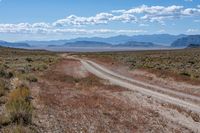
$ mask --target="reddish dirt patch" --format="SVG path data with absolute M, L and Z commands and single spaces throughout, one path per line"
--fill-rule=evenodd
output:
M 138 103 L 127 100 L 120 94 L 123 92 L 130 92 L 125 89 L 120 87 L 107 84 L 100 79 L 84 71 L 84 76 L 78 74 L 84 69 L 78 61 L 74 60 L 66 60 L 68 59 L 62 61 L 53 67 L 48 71 L 44 73 L 38 83 L 34 85 L 32 90 L 36 97 L 34 102 L 36 109 L 36 116 L 34 119 L 34 123 L 37 125 L 40 132 L 131 132 L 165 132 L 167 127 L 168 131 L 175 131 L 173 130 L 181 131 L 182 127 L 175 128 L 170 126 L 157 112 L 148 107 L 142 106 Z

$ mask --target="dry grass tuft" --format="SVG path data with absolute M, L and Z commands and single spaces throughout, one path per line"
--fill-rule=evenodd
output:
M 9 94 L 8 101 L 6 105 L 6 108 L 10 118 L 12 122 L 14 122 L 26 124 L 30 124 L 32 120 L 32 114 L 33 108 L 29 100 L 28 99 L 30 96 L 30 91 L 27 87 L 23 86 L 20 87 L 14 90 Z

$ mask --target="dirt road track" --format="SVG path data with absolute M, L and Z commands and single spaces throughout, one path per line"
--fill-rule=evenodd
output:
M 155 91 L 155 90 L 160 90 L 164 92 L 168 91 L 170 93 L 175 93 L 180 96 L 183 97 L 193 99 L 197 101 L 200 101 L 200 98 L 195 96 L 184 94 L 186 93 L 181 93 L 163 89 L 164 88 L 159 88 L 154 86 L 150 86 L 152 89 L 148 89 L 148 86 L 143 83 L 136 81 L 132 79 L 118 74 L 103 67 L 96 63 L 92 61 L 86 60 L 80 60 L 81 62 L 85 67 L 88 71 L 101 78 L 108 80 L 113 84 L 121 86 L 140 93 L 145 95 L 150 96 L 160 101 L 165 102 L 172 104 L 177 105 L 191 111 L 198 113 L 200 113 L 200 106 L 193 103 L 188 102 L 178 98 L 179 97 L 173 97 L 169 95 Z

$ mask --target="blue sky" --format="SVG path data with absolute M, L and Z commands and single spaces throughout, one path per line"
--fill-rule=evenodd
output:
M 127 35 L 150 34 L 161 34 L 165 33 L 174 34 L 200 34 L 200 0 L 1 0 L 0 5 L 0 40 L 14 41 L 27 40 L 43 40 L 66 39 L 80 37 L 87 37 L 98 36 L 105 37 L 123 34 Z

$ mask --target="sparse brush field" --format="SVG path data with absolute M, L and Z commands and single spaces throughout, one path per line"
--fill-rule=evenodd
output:
M 45 51 L 33 51 L 16 49 L 6 48 L 0 47 L 0 132 L 16 133 L 29 132 L 35 132 L 34 127 L 32 124 L 32 117 L 34 109 L 31 102 L 31 92 L 29 87 L 29 83 L 38 81 L 37 75 L 46 70 L 59 59 L 56 54 Z
M 57 132 L 131 132 L 184 132 L 188 133 L 197 131 L 199 123 L 199 115 L 185 111 L 175 105 L 168 105 L 158 101 L 150 97 L 128 89 L 113 85 L 109 81 L 101 79 L 90 73 L 82 63 L 69 54 L 63 54 L 59 56 L 55 53 L 44 51 L 32 51 L 16 49 L 0 48 L 0 132 L 7 133 Z M 200 49 L 192 50 L 154 51 L 128 52 L 85 53 L 77 54 L 74 55 L 86 58 L 95 59 L 99 61 L 116 65 L 118 64 L 128 66 L 129 70 L 136 69 L 143 69 L 160 73 L 171 76 L 179 76 L 192 81 L 199 81 L 200 77 L 198 77 L 199 71 Z
M 177 80 L 180 80 L 189 81 L 192 83 L 199 83 L 200 79 L 200 49 L 186 49 L 182 50 L 176 50 L 150 51 L 146 51 L 124 52 L 113 52 L 91 53 L 84 53 L 80 55 L 82 56 L 99 60 L 103 62 L 112 63 L 120 63 L 125 65 L 129 67 L 130 70 L 137 69 L 144 69 L 154 73 L 164 78 L 169 76 L 173 77 Z

